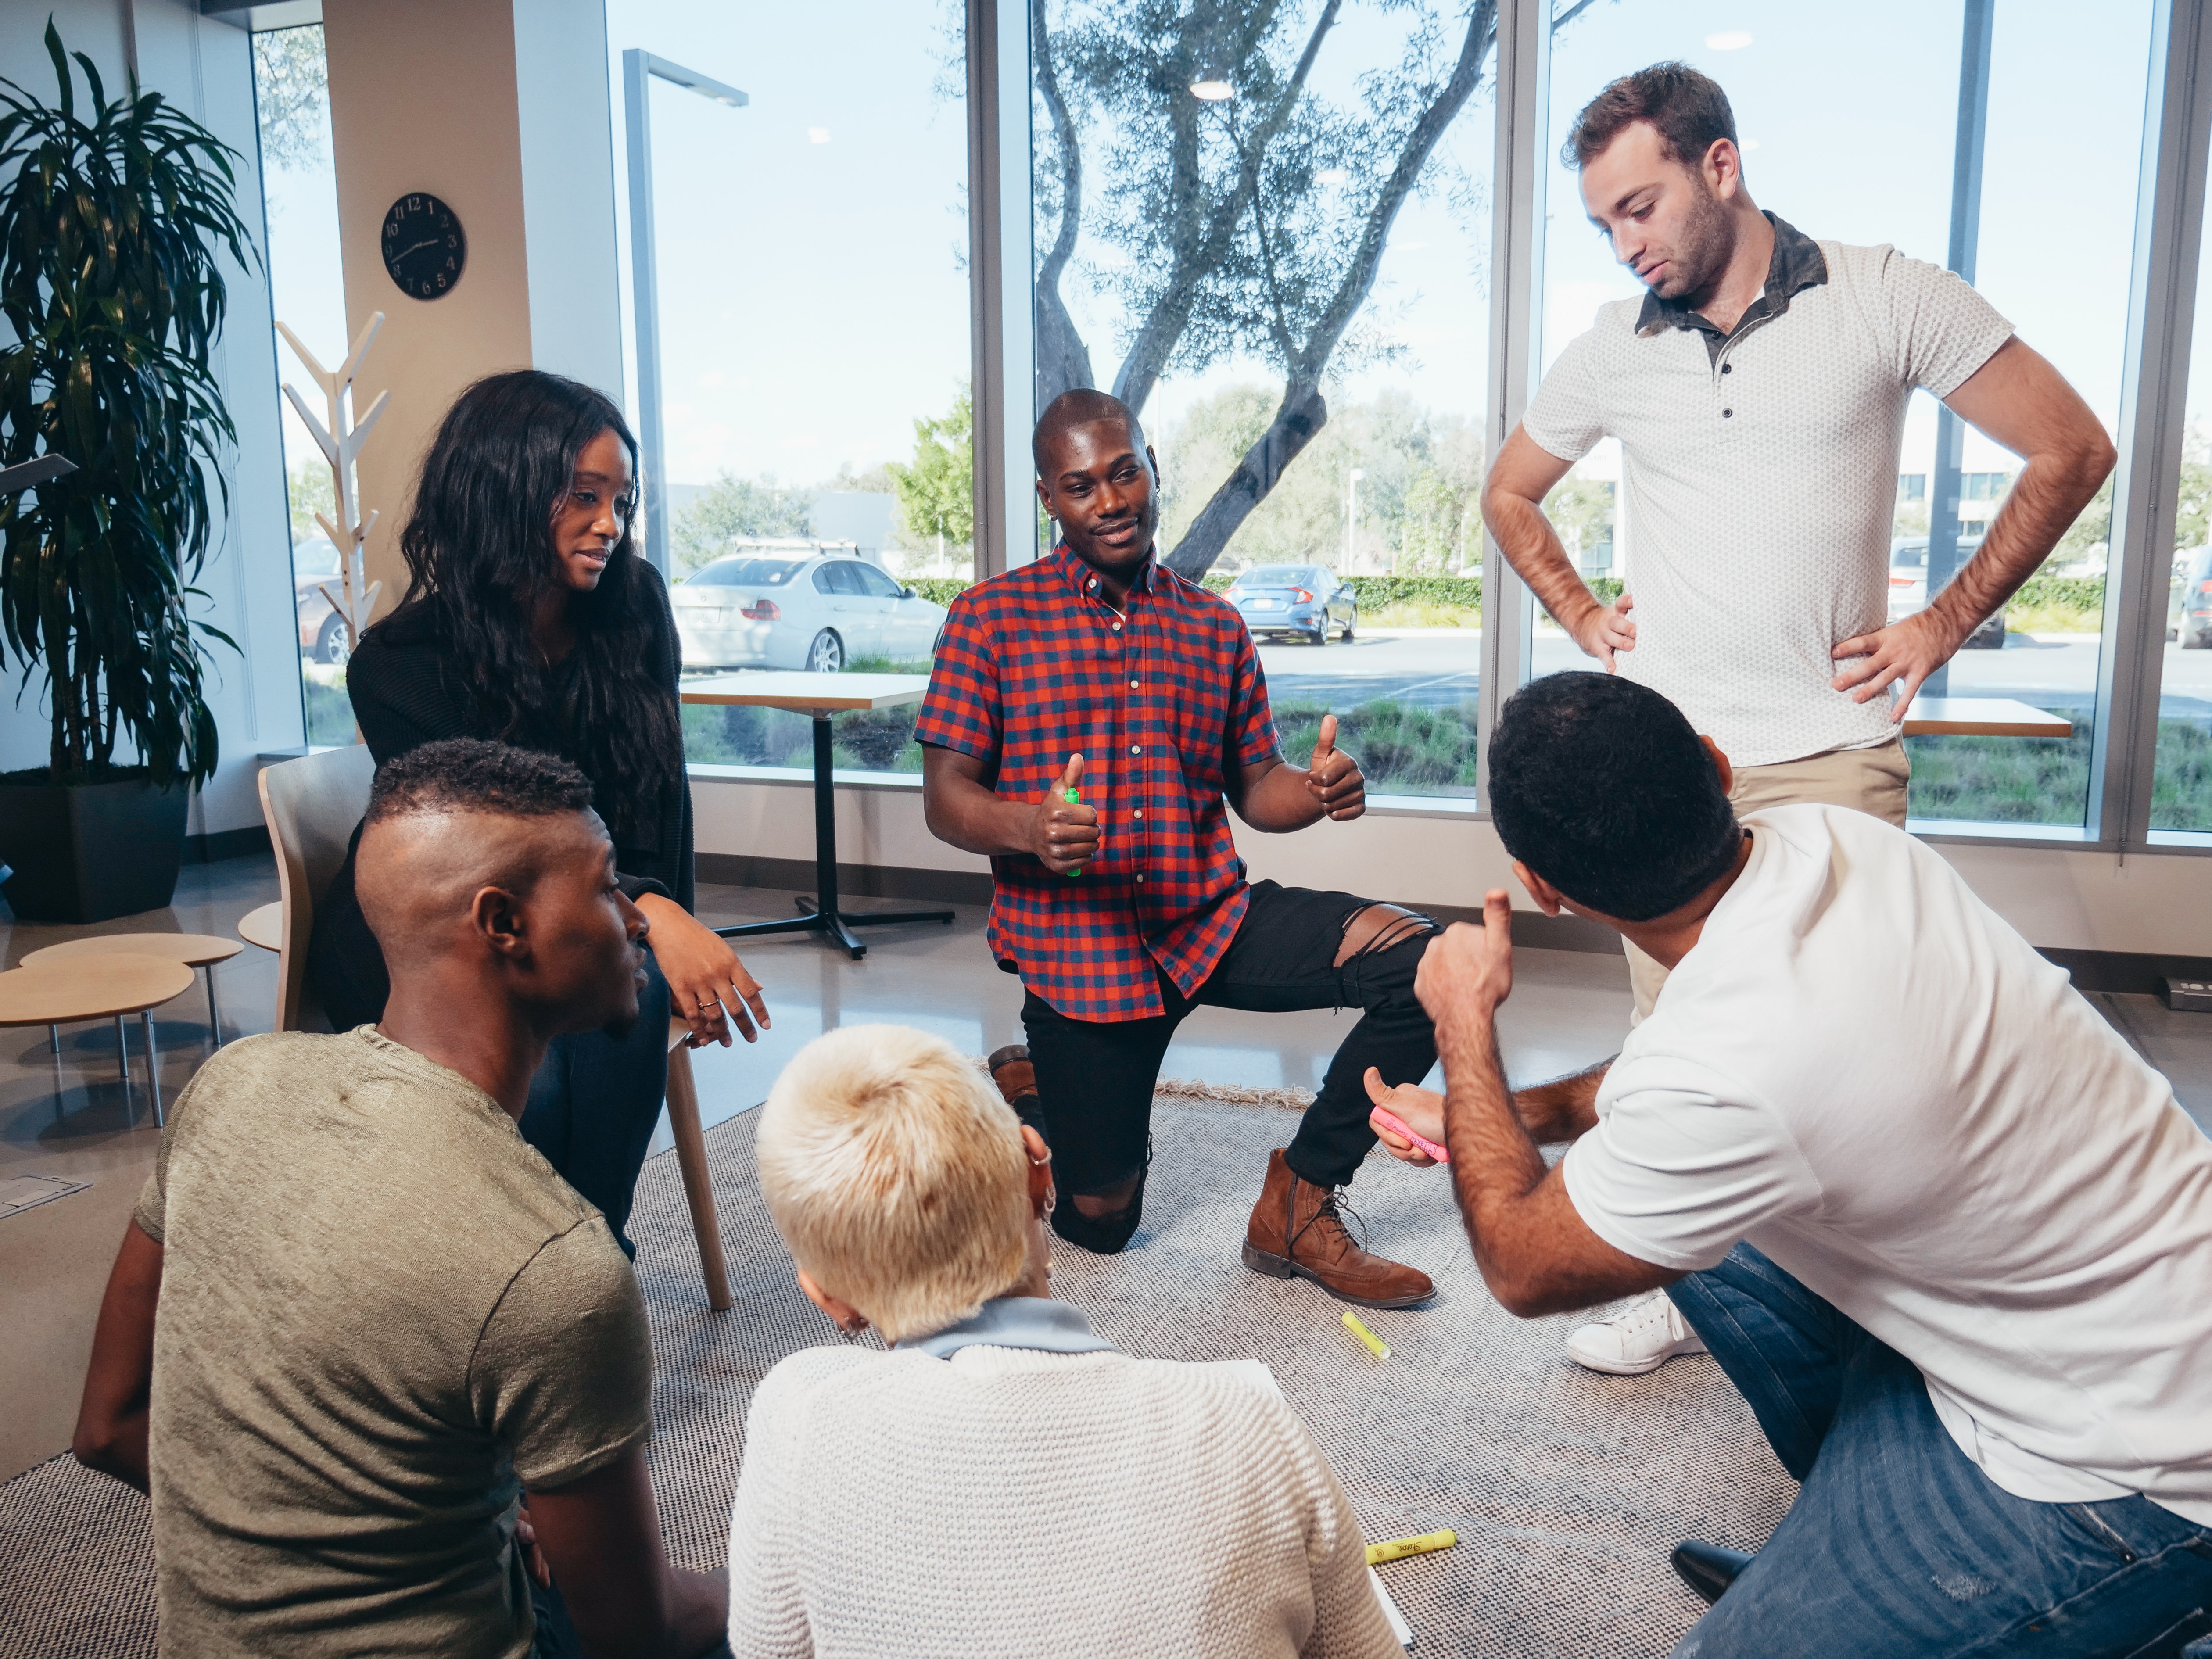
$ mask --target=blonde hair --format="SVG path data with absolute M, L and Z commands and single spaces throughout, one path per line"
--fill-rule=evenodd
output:
M 892 1341 L 927 1334 L 962 1320 L 1020 1280 L 1026 1261 L 1029 1158 L 1016 1115 L 973 1063 L 943 1039 L 907 1027 L 870 1025 L 834 1030 L 806 1045 L 781 1072 L 760 1113 L 757 1149 L 762 1190 L 773 1220 L 794 1260 L 823 1290 L 852 1304 Z

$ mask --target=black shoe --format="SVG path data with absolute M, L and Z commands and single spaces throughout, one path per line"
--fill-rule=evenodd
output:
M 1709 1605 L 1715 1603 L 1754 1558 L 1752 1554 L 1695 1540 L 1686 1540 L 1673 1550 L 1669 1561 L 1679 1577 Z

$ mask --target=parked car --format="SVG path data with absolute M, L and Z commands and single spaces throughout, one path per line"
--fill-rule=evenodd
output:
M 338 550 L 326 538 L 317 538 L 312 541 L 295 544 L 292 550 L 300 647 L 303 655 L 319 663 L 341 666 L 349 653 L 349 635 L 343 619 L 320 589 L 325 585 L 342 592 Z
M 2176 559 L 2178 577 L 2172 587 L 2170 606 L 2168 638 L 2175 640 L 2183 649 L 2212 649 L 2212 544 L 2186 551 Z
M 775 557 L 738 555 L 715 561 L 675 586 L 671 596 L 686 668 L 772 668 L 837 672 L 855 658 L 914 659 L 929 657 L 948 612 L 891 579 L 876 565 L 846 552 L 828 552 Z
M 1352 588 L 1326 567 L 1311 565 L 1261 565 L 1246 570 L 1237 577 L 1226 597 L 1237 607 L 1252 635 L 1302 635 L 1315 645 L 1326 645 L 1329 628 L 1340 627 L 1343 641 L 1353 640 L 1358 619 L 1358 602 Z
M 1924 608 L 1928 601 L 1927 587 L 1929 538 L 1925 534 L 1893 539 L 1888 580 L 1887 621 L 1893 624 Z M 1966 649 L 2002 649 L 2004 641 L 2005 621 L 2002 611 L 1983 621 L 1961 645 Z M 1980 547 L 1981 537 L 1961 538 L 1957 544 L 1958 561 L 1961 565 Z

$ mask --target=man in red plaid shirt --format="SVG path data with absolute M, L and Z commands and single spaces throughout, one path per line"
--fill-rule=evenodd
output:
M 1052 1146 L 1060 1194 L 1052 1219 L 1060 1236 L 1098 1252 L 1119 1251 L 1138 1229 L 1149 1152 L 1149 1113 L 1160 1063 L 1177 1024 L 1200 1004 L 1270 1012 L 1361 1009 L 1290 1146 L 1272 1152 L 1242 1254 L 1248 1267 L 1279 1277 L 1303 1276 L 1362 1306 L 1407 1307 L 1432 1295 L 1426 1274 L 1370 1253 L 1347 1232 L 1336 1199 L 1374 1142 L 1366 1082 L 1417 1083 L 1436 1060 L 1434 1032 L 1412 988 L 1434 924 L 1413 912 L 1352 896 L 1246 882 L 1227 817 L 1231 805 L 1252 829 L 1276 834 L 1363 813 L 1364 779 L 1326 716 L 1310 767 L 1285 764 L 1255 645 L 1234 607 L 1156 562 L 1157 464 L 1132 411 L 1106 393 L 1066 392 L 1044 411 L 1033 441 L 1040 497 L 1062 536 L 1051 556 L 978 584 L 953 601 L 915 735 L 925 746 L 925 805 L 933 834 L 993 860 L 995 889 L 988 940 L 1001 967 L 1023 975 L 1027 1044 L 992 1056 L 994 1079 Z

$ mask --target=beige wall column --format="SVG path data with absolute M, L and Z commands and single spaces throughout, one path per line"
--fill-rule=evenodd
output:
M 362 503 L 380 514 L 367 549 L 369 576 L 384 583 L 380 613 L 396 604 L 407 582 L 397 542 L 416 471 L 439 421 L 459 390 L 484 374 L 534 365 L 587 380 L 623 402 L 620 308 L 612 179 L 612 140 L 604 15 L 590 0 L 325 0 L 324 16 L 349 334 L 380 309 L 386 323 L 356 386 L 357 414 L 388 388 L 392 400 L 359 464 Z M 436 195 L 457 213 L 467 236 L 466 269 L 452 291 L 426 302 L 401 291 L 383 267 L 380 232 L 387 209 L 410 191 Z

